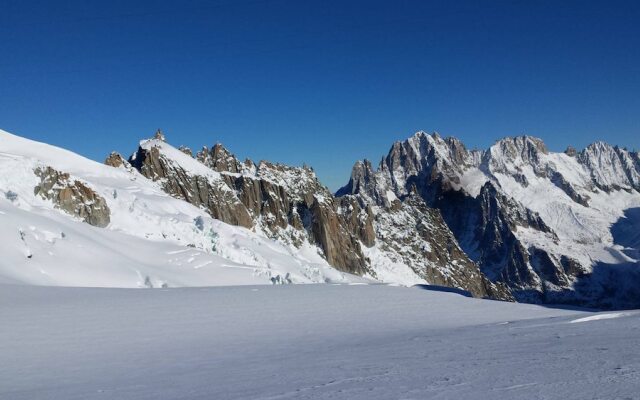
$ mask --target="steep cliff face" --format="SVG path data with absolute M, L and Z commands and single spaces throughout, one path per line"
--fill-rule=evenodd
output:
M 389 282 L 401 281 L 405 284 L 428 282 L 465 289 L 479 297 L 511 299 L 508 290 L 487 280 L 475 264 L 463 252 L 438 211 L 430 208 L 417 196 L 410 207 L 395 199 L 386 203 L 373 201 L 359 190 L 374 176 L 371 165 L 365 162 L 354 168 L 354 196 L 335 196 L 319 182 L 313 170 L 308 167 L 294 167 L 263 161 L 256 164 L 250 160 L 240 161 L 221 144 L 203 148 L 192 157 L 190 152 L 179 151 L 168 145 L 164 139 L 156 138 L 142 142 L 135 154 L 126 162 L 113 155 L 106 161 L 111 165 L 126 168 L 127 162 L 144 176 L 158 182 L 168 194 L 207 210 L 212 216 L 225 222 L 250 228 L 262 232 L 273 239 L 289 245 L 300 246 L 306 243 L 316 245 L 321 255 L 332 265 L 340 270 Z M 464 155 L 457 149 L 458 157 Z
M 407 204 L 411 191 L 415 190 L 427 205 L 438 210 L 464 252 L 493 282 L 507 285 L 518 300 L 534 302 L 561 301 L 600 304 L 608 303 L 606 292 L 601 291 L 589 298 L 582 289 L 579 295 L 575 288 L 585 286 L 585 281 L 598 278 L 592 273 L 594 267 L 618 259 L 617 263 L 633 263 L 637 261 L 621 253 L 609 228 L 622 217 L 626 209 L 640 206 L 638 191 L 639 166 L 637 153 L 600 143 L 596 143 L 579 152 L 571 149 L 564 153 L 551 153 L 540 139 L 527 136 L 501 139 L 486 151 L 468 151 L 458 139 L 418 132 L 406 141 L 395 143 L 374 172 L 369 161 L 356 162 L 349 183 L 337 192 L 338 196 L 359 195 L 367 203 L 391 210 L 395 200 Z
M 480 270 L 477 264 L 468 257 L 445 222 L 439 210 L 428 206 L 414 189 L 403 201 L 395 200 L 391 207 L 375 207 L 375 227 L 378 240 L 378 247 L 392 260 L 406 264 L 420 277 L 433 284 L 465 289 L 477 297 L 487 297 L 511 301 L 512 297 L 506 286 L 492 283 Z
M 227 186 L 223 178 L 217 173 L 201 165 L 180 151 L 167 145 L 158 138 L 143 142 L 135 154 L 129 159 L 129 163 L 144 176 L 154 181 L 158 181 L 166 192 L 176 198 L 184 200 L 196 206 L 205 208 L 211 216 L 224 222 L 245 227 L 253 227 L 253 222 L 247 210 L 237 197 L 236 193 Z M 192 162 L 180 163 L 180 160 L 188 160 Z
M 296 168 L 262 161 L 257 165 L 247 159 L 243 164 L 219 143 L 210 150 L 204 147 L 194 158 L 169 146 L 164 140 L 153 139 L 142 142 L 139 148 L 129 161 L 142 175 L 160 183 L 165 191 L 171 195 L 207 210 L 211 216 L 228 223 L 262 231 L 274 239 L 297 246 L 307 242 L 316 245 L 330 264 L 341 270 L 361 275 L 373 274 L 361 249 L 360 234 L 351 230 L 352 223 L 339 212 L 340 204 L 325 187 L 320 184 L 312 170 L 308 168 Z M 363 237 L 373 228 L 362 226 Z M 370 237 L 364 241 L 370 244 Z
M 592 144 L 576 155 L 578 161 L 582 164 L 586 166 L 590 173 L 594 185 L 603 190 L 608 191 L 624 189 L 628 190 L 631 189 L 640 190 L 640 166 L 638 153 L 629 151 L 603 142 L 597 142 Z

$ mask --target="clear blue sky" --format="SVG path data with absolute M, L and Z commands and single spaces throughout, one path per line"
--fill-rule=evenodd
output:
M 469 147 L 486 147 L 500 137 L 525 133 L 543 138 L 551 149 L 563 150 L 569 143 L 580 148 L 597 139 L 640 149 L 640 2 L 538 1 L 375 1 L 229 0 L 164 2 L 146 1 L 0 1 L 0 128 L 61 146 L 100 161 L 113 149 L 129 155 L 140 140 L 162 127 L 171 143 L 195 148 L 221 141 L 239 156 L 313 166 L 324 183 L 334 189 L 347 181 L 353 161 L 366 157 L 377 161 L 395 140 L 406 138 L 419 129 L 460 137 Z

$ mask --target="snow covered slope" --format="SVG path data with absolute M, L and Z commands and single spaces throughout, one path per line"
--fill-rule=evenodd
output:
M 45 285 L 135 287 L 234 285 L 281 283 L 344 282 L 362 282 L 362 278 L 334 270 L 310 244 L 296 247 L 279 244 L 249 229 L 229 225 L 213 219 L 203 210 L 167 195 L 158 184 L 147 179 L 133 169 L 115 168 L 94 162 L 69 151 L 21 138 L 0 130 L 0 252 L 0 282 Z M 201 167 L 211 174 L 216 174 L 195 161 L 193 167 Z M 105 223 L 105 228 L 94 226 Z
M 13 400 L 172 399 L 549 399 L 637 399 L 640 382 L 640 357 L 636 350 L 640 344 L 640 315 L 637 310 L 617 313 L 593 313 L 467 298 L 454 294 L 380 285 L 290 285 L 259 287 L 176 288 L 149 290 L 0 286 L 0 398 Z

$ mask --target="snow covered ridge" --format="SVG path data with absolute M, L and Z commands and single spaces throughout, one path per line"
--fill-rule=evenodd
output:
M 342 283 L 371 281 L 333 269 L 311 244 L 304 243 L 296 247 L 273 241 L 260 232 L 227 224 L 212 218 L 205 210 L 169 196 L 160 185 L 125 165 L 117 168 L 97 163 L 65 150 L 18 137 L 0 130 L 0 265 L 0 283 L 16 283 L 40 285 L 122 287 L 157 287 L 337 282 Z M 102 202 L 107 206 L 101 208 L 109 220 L 99 219 L 92 225 L 89 217 Z M 220 176 L 195 161 L 189 166 L 202 169 L 213 184 Z
M 209 150 L 206 146 L 194 156 L 189 149 L 179 150 L 171 146 L 158 134 L 156 138 L 142 141 L 139 147 L 126 163 L 120 155 L 110 155 L 106 163 L 129 170 L 129 166 L 144 176 L 156 182 L 170 195 L 204 209 L 215 218 L 233 225 L 238 225 L 263 233 L 270 238 L 284 244 L 296 247 L 308 245 L 314 246 L 330 265 L 341 271 L 390 283 L 409 285 L 428 282 L 451 286 L 467 290 L 477 296 L 510 300 L 511 296 L 506 289 L 492 284 L 459 248 L 453 236 L 441 219 L 421 210 L 416 210 L 417 217 L 396 212 L 391 220 L 378 213 L 373 205 L 351 196 L 336 197 L 319 181 L 310 167 L 294 167 L 263 161 L 256 164 L 249 160 L 241 162 L 229 151 L 218 143 Z M 393 230 L 407 232 L 396 234 L 380 228 L 381 220 L 392 221 Z
M 67 151 L 0 131 L 0 215 L 3 252 L 10 255 L 0 261 L 0 281 L 55 285 L 139 287 L 328 282 L 382 282 L 406 285 L 429 283 L 464 289 L 476 296 L 531 302 L 571 303 L 606 308 L 640 307 L 640 275 L 638 264 L 640 213 L 640 160 L 637 153 L 598 142 L 581 151 L 550 152 L 540 139 L 525 136 L 502 139 L 488 150 L 467 150 L 460 140 L 419 132 L 405 141 L 395 143 L 376 170 L 367 159 L 356 163 L 349 184 L 334 194 L 319 182 L 312 168 L 239 160 L 220 143 L 193 154 L 190 149 L 172 147 L 160 131 L 151 139 L 142 140 L 129 159 L 112 152 L 103 165 Z
M 640 159 L 638 153 L 600 142 L 591 145 L 581 151 L 570 149 L 563 153 L 550 152 L 540 139 L 528 136 L 501 139 L 487 150 L 467 150 L 459 140 L 420 131 L 406 141 L 396 142 L 375 171 L 368 160 L 355 163 L 349 183 L 337 192 L 342 196 L 355 196 L 382 209 L 389 209 L 398 199 L 402 202 L 414 191 L 431 207 L 439 210 L 463 250 L 492 282 L 506 285 L 518 300 L 537 302 L 565 302 L 612 308 L 640 306 L 638 250 L 640 242 L 636 233 L 630 240 L 628 233 L 640 231 Z

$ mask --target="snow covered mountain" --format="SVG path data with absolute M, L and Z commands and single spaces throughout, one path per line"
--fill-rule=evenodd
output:
M 103 165 L 64 150 L 0 132 L 0 211 L 3 258 L 0 262 L 0 281 L 50 285 L 139 287 L 331 282 L 382 282 L 406 285 L 430 283 L 464 289 L 478 297 L 535 302 L 568 303 L 612 308 L 640 306 L 640 278 L 638 260 L 640 216 L 640 159 L 637 153 L 598 142 L 581 151 L 549 152 L 541 140 L 526 136 L 502 139 L 486 151 L 468 150 L 459 140 L 419 132 L 404 142 L 396 142 L 376 170 L 368 160 L 355 163 L 349 183 L 334 195 L 319 182 L 312 168 L 238 159 L 220 143 L 193 154 L 190 149 L 172 147 L 160 131 L 151 139 L 142 140 L 129 158 L 111 152 Z
M 464 252 L 492 282 L 507 286 L 517 300 L 531 302 L 571 303 L 603 307 L 640 307 L 640 266 L 638 259 L 640 220 L 640 159 L 638 154 L 600 142 L 591 145 L 579 152 L 570 148 L 564 153 L 551 153 L 540 139 L 527 136 L 501 139 L 486 151 L 468 150 L 457 139 L 419 132 L 406 141 L 396 142 L 375 171 L 368 160 L 355 163 L 349 183 L 337 192 L 338 196 L 355 198 L 372 207 L 376 216 L 387 214 L 401 203 L 405 206 L 417 194 L 430 208 L 438 210 Z
M 162 186 L 128 167 L 116 168 L 89 160 L 68 151 L 22 138 L 0 130 L 0 282 L 42 285 L 132 287 L 192 286 L 332 282 L 370 282 L 370 280 L 336 270 L 307 242 L 296 247 L 275 242 L 259 232 L 213 219 L 206 210 L 174 198 L 165 193 Z M 194 160 L 187 166 L 203 173 L 212 184 L 220 183 L 220 175 Z M 185 155 L 168 146 L 162 150 L 170 154 Z
M 163 134 L 159 131 L 153 139 L 142 141 L 139 147 L 127 161 L 119 154 L 110 154 L 106 164 L 129 171 L 134 169 L 147 178 L 156 182 L 172 197 L 186 201 L 205 210 L 213 217 L 230 224 L 244 226 L 285 245 L 295 247 L 314 246 L 327 262 L 340 271 L 385 282 L 407 285 L 429 283 L 456 287 L 466 290 L 479 297 L 512 299 L 506 288 L 491 283 L 461 249 L 439 214 L 419 205 L 420 199 L 416 197 L 414 207 L 394 209 L 380 218 L 387 218 L 390 229 L 380 229 L 380 225 L 375 223 L 372 206 L 356 197 L 336 197 L 320 183 L 312 169 L 307 167 L 294 167 L 262 161 L 257 164 L 250 160 L 240 161 L 220 144 L 203 149 L 194 156 L 189 149 L 177 149 L 167 144 Z

